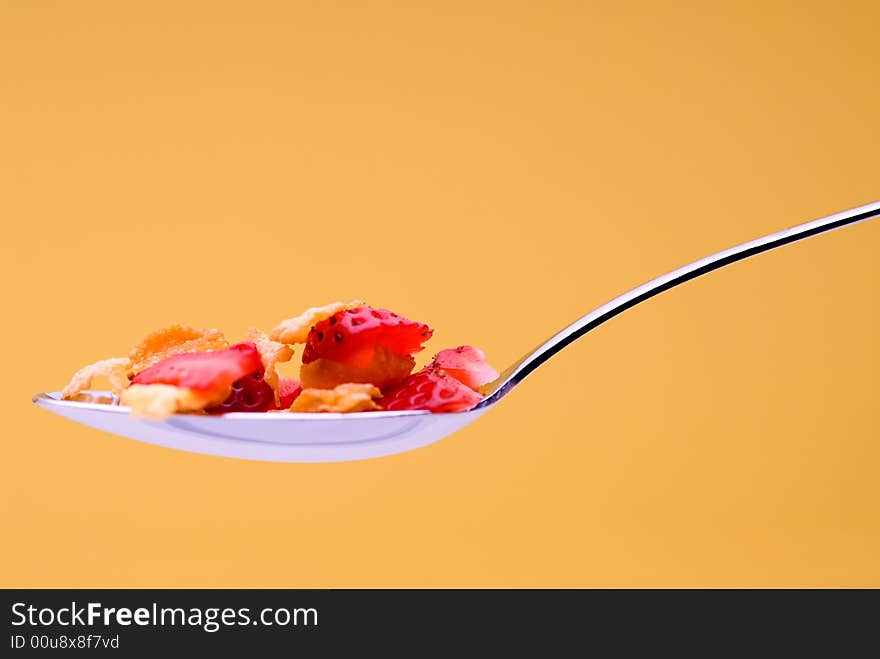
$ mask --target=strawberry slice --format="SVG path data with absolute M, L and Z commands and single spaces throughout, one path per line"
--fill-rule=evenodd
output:
M 390 410 L 426 410 L 437 413 L 446 412 L 460 412 L 471 408 L 483 398 L 458 380 L 437 369 L 425 369 L 408 377 L 397 387 L 388 393 L 381 402 L 383 409 Z
M 279 409 L 289 409 L 293 402 L 299 395 L 303 388 L 300 382 L 291 378 L 280 378 L 278 384 L 278 390 L 280 401 Z
M 178 354 L 163 360 L 135 375 L 131 384 L 168 384 L 203 391 L 217 391 L 230 387 L 236 381 L 248 375 L 262 371 L 262 364 L 259 352 L 252 342 L 244 342 L 224 350 Z
M 340 311 L 314 325 L 308 335 L 303 355 L 303 363 L 307 364 L 322 358 L 350 364 L 358 368 L 365 368 L 373 359 L 377 346 L 401 355 L 410 355 L 423 349 L 422 344 L 431 337 L 433 330 L 425 324 L 412 321 L 386 310 L 372 308 L 367 305 Z
M 275 398 L 274 391 L 270 385 L 263 380 L 264 373 L 262 369 L 239 379 L 232 383 L 230 395 L 219 405 L 206 409 L 207 414 L 223 414 L 233 412 L 264 412 L 275 408 Z
M 485 354 L 479 349 L 466 345 L 451 349 L 443 350 L 437 354 L 428 368 L 442 370 L 474 390 L 478 390 L 480 386 L 493 381 L 499 377 L 499 373 L 487 362 Z

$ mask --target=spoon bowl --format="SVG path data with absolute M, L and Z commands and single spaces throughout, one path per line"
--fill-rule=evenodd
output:
M 331 462 L 373 458 L 415 449 L 437 441 L 476 420 L 539 366 L 575 340 L 624 311 L 676 286 L 735 262 L 819 234 L 880 216 L 880 201 L 809 222 L 718 252 L 658 277 L 615 298 L 572 323 L 506 369 L 497 380 L 483 387 L 484 399 L 469 411 L 439 414 L 420 411 L 387 411 L 335 414 L 301 413 L 231 413 L 219 416 L 178 414 L 160 421 L 133 418 L 128 408 L 120 405 L 65 401 L 57 391 L 37 394 L 33 401 L 52 412 L 100 430 L 154 444 L 194 452 L 244 459 L 287 462 Z M 91 392 L 106 397 L 113 397 L 109 392 Z
M 488 408 L 439 415 L 423 411 L 387 411 L 348 413 L 231 413 L 218 416 L 179 414 L 160 421 L 133 418 L 126 406 L 62 400 L 60 391 L 37 394 L 33 399 L 36 404 L 54 413 L 85 425 L 117 435 L 161 446 L 193 452 L 241 459 L 284 462 L 332 462 L 375 458 L 421 447 L 443 438 L 479 418 Z M 92 391 L 92 396 L 113 396 L 108 392 Z

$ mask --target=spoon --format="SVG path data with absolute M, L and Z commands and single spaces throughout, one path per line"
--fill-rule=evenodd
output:
M 385 411 L 341 414 L 327 413 L 231 413 L 220 416 L 179 414 L 161 421 L 137 419 L 130 416 L 130 410 L 123 406 L 61 400 L 61 392 L 45 392 L 33 397 L 35 403 L 59 415 L 101 430 L 145 442 L 188 451 L 242 459 L 287 462 L 337 462 L 378 457 L 411 450 L 434 442 L 473 422 L 497 403 L 535 369 L 578 338 L 624 311 L 662 292 L 737 261 L 813 236 L 880 215 L 880 201 L 809 222 L 718 252 L 654 279 L 611 300 L 571 324 L 506 369 L 498 379 L 483 388 L 484 399 L 473 409 L 457 413 L 437 414 L 421 411 Z M 110 396 L 109 392 L 91 392 L 96 395 Z

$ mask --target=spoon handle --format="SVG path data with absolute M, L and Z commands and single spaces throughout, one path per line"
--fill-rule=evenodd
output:
M 628 309 L 644 301 L 676 286 L 735 262 L 788 244 L 845 226 L 880 216 L 880 202 L 875 202 L 802 224 L 733 247 L 693 262 L 645 283 L 613 299 L 582 317 L 555 335 L 507 369 L 498 379 L 485 387 L 486 398 L 477 406 L 482 407 L 493 404 L 538 367 L 566 346 L 601 324 Z

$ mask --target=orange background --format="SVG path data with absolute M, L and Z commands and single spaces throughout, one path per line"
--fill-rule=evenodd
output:
M 59 389 L 79 365 L 124 352 L 147 331 L 174 322 L 220 327 L 233 337 L 329 300 L 359 297 L 435 326 L 432 350 L 472 342 L 502 368 L 573 319 L 634 285 L 695 258 L 775 230 L 880 198 L 877 2 L 173 2 L 6 2 L 0 4 L 0 249 L 5 317 L 3 327 L 2 586 L 880 586 L 880 416 L 877 403 L 880 222 L 862 224 L 751 260 L 676 289 L 619 317 L 560 354 L 475 425 L 431 447 L 379 460 L 341 464 L 281 464 L 238 461 L 173 451 L 104 434 L 38 410 L 29 400 L 36 391 Z

